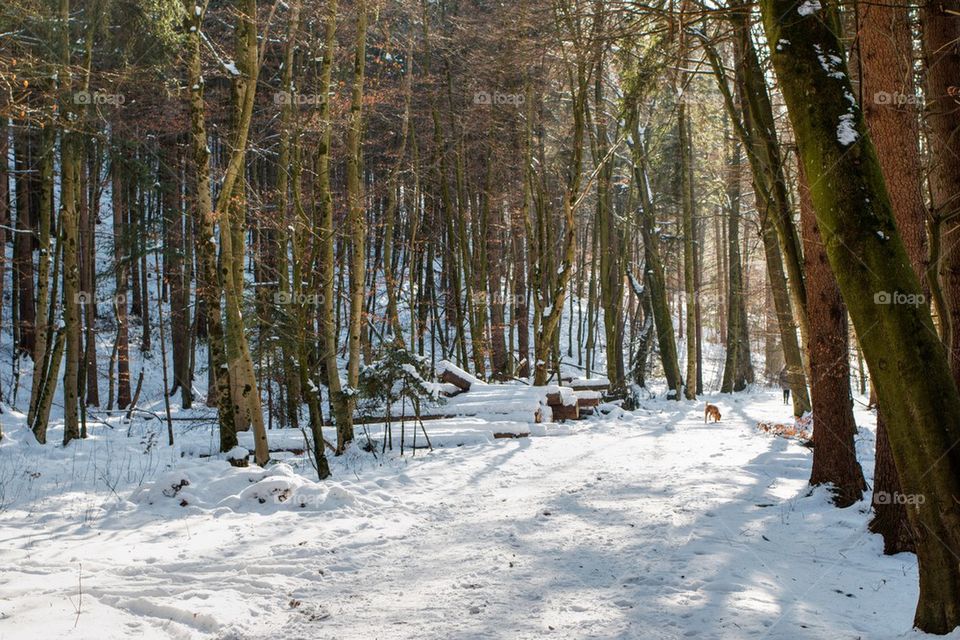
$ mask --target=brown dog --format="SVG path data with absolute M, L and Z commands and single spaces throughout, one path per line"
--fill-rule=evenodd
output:
M 705 422 L 706 424 L 711 416 L 715 422 L 719 422 L 721 419 L 721 414 L 717 406 L 711 404 L 707 404 L 705 408 Z

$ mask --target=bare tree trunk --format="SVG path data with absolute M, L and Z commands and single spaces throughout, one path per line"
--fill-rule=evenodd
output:
M 81 301 L 80 276 L 78 259 L 79 249 L 78 237 L 79 227 L 77 208 L 77 186 L 79 161 L 77 136 L 70 128 L 76 115 L 73 111 L 72 88 L 69 74 L 66 70 L 70 64 L 70 0 L 60 0 L 58 27 L 61 51 L 61 90 L 63 126 L 61 141 L 60 221 L 63 244 L 63 313 L 66 336 L 66 363 L 63 381 L 64 425 L 63 445 L 80 436 L 79 415 L 79 373 L 82 350 L 79 313 Z
M 729 174 L 727 180 L 727 259 L 728 285 L 726 350 L 721 392 L 728 393 L 745 390 L 748 380 L 748 372 L 752 370 L 746 321 L 745 297 L 740 249 L 741 147 L 737 141 L 733 141 L 728 164 Z
M 291 266 L 288 256 L 290 240 L 288 229 L 290 223 L 290 177 L 294 170 L 291 164 L 291 149 L 298 144 L 299 131 L 293 122 L 297 111 L 297 94 L 294 79 L 295 55 L 302 4 L 299 0 L 293 0 L 289 5 L 289 19 L 281 73 L 281 84 L 276 186 L 278 209 L 277 221 L 269 227 L 269 234 L 273 236 L 271 249 L 275 254 L 275 267 L 269 279 L 276 279 L 274 316 L 276 324 L 282 357 L 282 380 L 286 395 L 285 417 L 291 428 L 298 428 L 300 405 L 303 394 L 301 386 L 301 367 L 298 363 L 301 346 L 298 339 L 301 332 L 303 317 L 299 296 L 295 298 L 290 292 L 299 293 L 302 287 L 296 276 L 290 283 Z M 301 272 L 303 266 L 294 264 L 292 270 L 296 275 Z M 293 241 L 298 242 L 295 235 Z
M 494 379 L 502 379 L 506 376 L 508 368 L 507 351 L 504 330 L 505 323 L 504 298 L 502 287 L 502 270 L 506 255 L 504 248 L 504 233 L 501 209 L 498 205 L 492 203 L 492 169 L 493 165 L 492 157 L 488 163 L 487 177 L 482 207 L 486 218 L 486 228 L 485 256 L 490 318 L 490 339 L 491 351 L 490 356 L 491 374 Z
M 346 183 L 348 212 L 348 225 L 351 237 L 350 272 L 350 317 L 348 327 L 348 348 L 347 383 L 350 391 L 347 397 L 347 409 L 351 417 L 356 405 L 356 396 L 354 392 L 358 385 L 361 354 L 361 337 L 364 319 L 363 306 L 365 290 L 365 254 L 366 240 L 365 199 L 361 176 L 363 114 L 362 109 L 364 90 L 367 13 L 366 0 L 358 0 L 356 5 L 357 17 L 357 29 L 354 54 L 353 81 L 350 110 L 350 119 L 347 137 Z M 354 437 L 352 421 L 337 425 L 337 451 L 341 454 Z
M 688 123 L 685 98 L 681 96 L 677 109 L 678 119 L 678 135 L 680 142 L 680 156 L 682 225 L 683 241 L 683 277 L 686 302 L 686 379 L 684 389 L 684 397 L 689 400 L 696 400 L 698 371 L 696 315 L 698 293 L 695 280 L 695 248 L 694 205 L 692 197 L 692 170 L 689 143 Z
M 16 232 L 14 236 L 13 261 L 19 323 L 14 327 L 19 334 L 18 350 L 33 357 L 35 366 L 37 362 L 36 333 L 37 314 L 34 291 L 33 238 L 34 218 L 39 220 L 38 237 L 42 232 L 44 214 L 49 225 L 52 205 L 52 168 L 53 140 L 56 132 L 53 126 L 47 126 L 42 130 L 40 149 L 36 145 L 36 136 L 25 122 L 18 126 L 14 142 L 16 205 Z M 37 294 L 49 289 L 49 273 L 46 278 L 37 277 Z M 45 258 L 49 262 L 49 231 L 47 248 L 41 246 L 39 266 L 43 266 Z M 31 170 L 35 165 L 39 170 L 39 179 Z M 41 322 L 45 324 L 45 319 L 41 316 Z
M 21 214 L 20 205 L 29 206 L 29 199 L 25 196 L 21 201 L 19 189 L 27 185 L 18 183 L 18 232 L 15 240 L 14 257 L 15 267 L 21 277 L 20 283 L 21 345 L 28 334 L 33 346 L 34 373 L 27 421 L 32 424 L 39 406 L 41 393 L 45 382 L 42 374 L 49 369 L 48 341 L 53 333 L 47 321 L 51 306 L 50 285 L 50 267 L 53 179 L 53 162 L 55 130 L 53 126 L 46 126 L 41 134 L 40 191 L 37 233 L 39 248 L 36 293 L 34 297 L 31 240 L 31 235 L 25 231 L 31 227 L 24 225 Z M 26 253 L 26 259 L 18 262 L 17 258 L 18 248 Z M 25 311 L 30 319 L 28 328 L 23 319 Z M 42 424 L 44 442 L 45 438 L 46 423 Z M 25 208 L 22 213 L 29 216 L 29 209 Z M 29 303 L 30 309 L 23 308 Z M 32 306 L 36 299 L 36 309 Z M 23 277 L 30 277 L 26 282 Z
M 597 181 L 596 226 L 599 247 L 599 266 L 600 298 L 603 311 L 604 334 L 606 341 L 606 374 L 610 384 L 609 393 L 621 396 L 626 393 L 626 384 L 622 345 L 622 333 L 624 264 L 621 259 L 622 229 L 617 223 L 612 198 L 613 163 L 606 161 L 609 150 L 608 135 L 608 119 L 603 89 L 604 81 L 603 72 L 604 58 L 602 50 L 597 57 L 594 84 L 594 162 L 600 166 Z
M 320 271 L 323 284 L 323 296 L 321 316 L 321 348 L 329 393 L 329 400 L 337 429 L 338 441 L 353 432 L 353 421 L 352 406 L 348 401 L 348 395 L 342 387 L 337 359 L 339 333 L 336 321 L 335 282 L 337 270 L 335 264 L 334 213 L 330 181 L 330 149 L 331 133 L 329 93 L 333 60 L 335 55 L 337 6 L 336 0 L 328 0 L 325 27 L 325 42 L 320 74 L 320 85 L 324 98 L 319 110 L 319 119 L 323 129 L 317 151 L 317 198 L 320 204 L 321 219 L 320 224 L 321 245 L 320 250 Z
M 99 395 L 96 346 L 97 292 L 95 273 L 95 225 L 97 214 L 98 201 L 95 197 L 95 189 L 99 181 L 99 174 L 88 178 L 88 171 L 96 166 L 91 160 L 90 148 L 93 142 L 79 140 L 77 146 L 77 158 L 78 184 L 76 185 L 79 210 L 79 258 L 81 290 L 87 295 L 89 302 L 82 307 L 83 315 L 83 348 L 81 372 L 83 396 L 81 401 L 84 406 L 99 406 Z

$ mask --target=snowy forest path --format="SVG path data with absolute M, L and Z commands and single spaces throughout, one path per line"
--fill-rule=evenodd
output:
M 0 522 L 0 539 L 8 540 L 0 573 L 0 614 L 12 603 L 19 629 L 58 628 L 69 638 L 367 639 L 600 638 L 835 638 L 838 628 L 867 638 L 910 618 L 917 583 L 913 556 L 882 557 L 878 538 L 867 533 L 865 504 L 837 511 L 823 489 L 809 490 L 810 452 L 799 444 L 756 431 L 757 420 L 784 420 L 790 413 L 773 391 L 733 396 L 710 396 L 724 414 L 721 423 L 703 423 L 703 403 L 653 402 L 621 420 L 595 419 L 547 427 L 552 436 L 504 440 L 388 457 L 382 465 L 358 450 L 337 460 L 326 501 L 336 507 L 323 511 L 275 505 L 261 513 L 223 508 L 183 510 L 172 500 L 166 513 L 138 506 L 84 522 L 48 513 L 31 518 L 32 537 L 16 539 L 7 536 L 28 526 Z M 864 429 L 858 444 L 871 476 L 872 431 Z M 0 615 L 0 640 L 17 639 Z M 73 609 L 83 591 L 80 617 Z

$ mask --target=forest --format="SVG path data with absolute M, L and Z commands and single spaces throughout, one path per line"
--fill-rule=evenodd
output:
M 871 638 L 960 636 L 960 72 L 960 0 L 810 0 L 4 0 L 0 20 L 0 638 L 681 638 Z

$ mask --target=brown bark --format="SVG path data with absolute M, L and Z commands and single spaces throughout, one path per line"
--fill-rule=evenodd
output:
M 18 349 L 34 358 L 35 352 L 36 311 L 33 281 L 34 273 L 32 253 L 34 241 L 31 232 L 35 224 L 34 219 L 39 212 L 35 211 L 38 205 L 41 181 L 30 168 L 39 165 L 36 137 L 24 123 L 17 127 L 14 142 L 14 148 L 16 179 L 16 231 L 14 235 L 13 262 L 15 285 L 17 291 L 19 324 L 17 328 L 19 335 Z
M 918 146 L 919 127 L 913 65 L 914 59 L 909 9 L 893 0 L 862 4 L 859 10 L 858 53 L 861 99 L 868 128 L 877 150 L 896 221 L 912 266 L 919 277 L 923 288 L 927 290 L 926 209 L 922 188 L 923 180 Z M 883 535 L 885 553 L 890 554 L 913 550 L 912 532 L 907 519 L 906 506 L 886 497 L 903 494 L 891 452 L 883 406 L 877 406 L 876 447 L 872 504 L 875 514 L 870 524 L 871 531 Z
M 849 364 L 847 312 L 829 264 L 814 212 L 806 180 L 801 165 L 799 187 L 805 278 L 807 289 L 807 310 L 809 323 L 808 354 L 810 365 L 811 398 L 813 410 L 813 459 L 810 485 L 831 484 L 836 506 L 847 507 L 859 501 L 866 486 L 861 467 L 857 461 L 854 440 L 857 429 L 853 414 L 849 382 Z
M 171 134 L 160 139 L 161 152 L 159 176 L 165 232 L 164 245 L 163 278 L 169 293 L 173 386 L 168 393 L 175 393 L 178 388 L 181 392 L 181 406 L 188 409 L 192 404 L 192 393 L 189 368 L 191 342 L 190 337 L 189 283 L 185 280 L 183 229 L 184 220 L 182 200 L 180 196 L 180 167 L 179 138 Z
M 960 237 L 960 156 L 957 152 L 960 129 L 960 102 L 957 95 L 957 71 L 960 67 L 960 25 L 956 14 L 960 11 L 960 3 L 956 0 L 928 0 L 921 9 L 923 66 L 925 77 L 926 111 L 931 162 L 929 177 L 933 215 L 938 225 L 942 225 L 943 253 L 941 268 L 942 285 L 946 299 L 948 315 L 942 320 L 946 325 L 945 335 L 954 380 L 960 383 Z
M 131 189 L 125 175 L 125 171 L 120 152 L 115 150 L 111 164 L 113 229 L 115 284 L 115 298 L 113 306 L 117 324 L 116 345 L 117 383 L 117 408 L 126 409 L 131 403 L 131 392 L 129 358 L 128 282 L 129 278 L 129 257 L 131 252 L 129 228 L 126 222 Z

